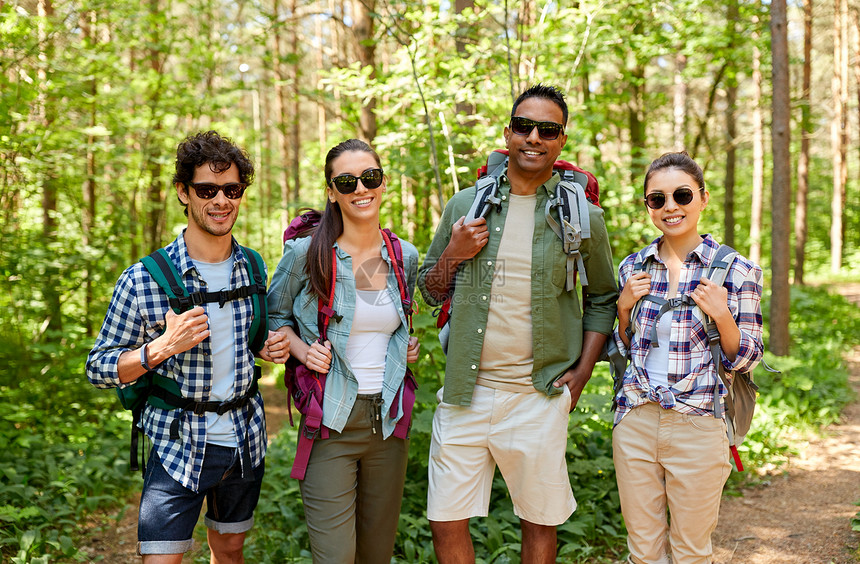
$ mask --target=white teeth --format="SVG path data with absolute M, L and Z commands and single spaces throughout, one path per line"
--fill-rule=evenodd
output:
M 369 198 L 366 199 L 353 201 L 355 202 L 352 202 L 356 205 L 365 205 L 371 202 L 371 199 Z
M 522 151 L 524 154 L 532 156 L 537 156 L 541 154 L 541 153 L 533 151 Z
M 665 223 L 673 225 L 679 223 L 684 218 L 680 216 L 676 216 L 674 217 L 664 219 Z

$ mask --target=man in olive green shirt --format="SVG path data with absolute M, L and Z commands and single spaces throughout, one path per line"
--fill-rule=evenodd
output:
M 474 187 L 456 194 L 447 205 L 418 277 L 418 284 L 429 305 L 440 305 L 450 294 L 452 306 L 445 385 L 434 418 L 429 470 L 428 513 L 439 563 L 474 562 L 475 556 L 468 528 L 470 517 L 487 515 L 493 472 L 497 464 L 505 479 L 522 527 L 523 562 L 555 562 L 556 526 L 566 521 L 575 508 L 565 461 L 568 411 L 575 406 L 614 323 L 618 292 L 602 209 L 588 203 L 591 234 L 580 247 L 588 283 L 583 289 L 582 310 L 575 290 L 565 291 L 567 256 L 558 237 L 544 218 L 547 200 L 553 197 L 559 177 L 552 168 L 566 142 L 567 107 L 561 90 L 540 84 L 525 90 L 514 104 L 509 125 L 503 130 L 510 161 L 500 180 L 501 209 L 465 225 L 464 219 L 477 194 Z

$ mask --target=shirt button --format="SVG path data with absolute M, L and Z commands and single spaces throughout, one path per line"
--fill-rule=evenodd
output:
M 483 332 L 483 329 L 479 328 L 478 330 L 477 328 L 477 333 L 480 334 Z
M 486 301 L 488 299 L 486 295 L 482 295 L 481 297 L 483 301 Z
M 488 261 L 487 264 L 488 266 L 492 266 L 493 262 L 492 264 L 492 261 Z
M 498 232 L 502 229 L 500 227 L 496 227 L 495 230 L 497 232 Z
M 507 196 L 506 195 L 502 195 L 501 198 L 502 200 L 506 200 L 507 198 Z
M 477 369 L 477 367 L 474 363 L 473 365 L 472 363 L 471 368 L 473 370 Z

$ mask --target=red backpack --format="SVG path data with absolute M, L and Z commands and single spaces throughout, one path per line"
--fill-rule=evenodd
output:
M 316 438 L 327 439 L 330 430 L 322 424 L 324 395 L 327 374 L 321 374 L 311 370 L 291 356 L 285 366 L 284 382 L 288 391 L 288 410 L 291 427 L 293 423 L 291 406 L 294 401 L 296 408 L 306 418 L 300 430 L 296 454 L 290 477 L 300 480 L 304 479 L 313 442 Z M 401 302 L 412 333 L 413 300 L 408 291 L 401 246 L 398 237 L 387 229 L 381 229 L 388 252 L 395 265 L 395 274 L 400 292 Z M 405 439 L 409 429 L 417 384 L 411 370 L 407 367 L 405 378 L 392 403 L 389 416 L 396 416 L 402 393 L 403 415 L 395 426 L 393 436 Z M 327 339 L 327 329 L 332 318 L 339 321 L 340 317 L 333 308 L 337 270 L 336 250 L 332 247 L 332 264 L 331 285 L 327 303 L 318 299 L 318 343 L 324 343 Z M 284 241 L 311 236 L 321 221 L 321 212 L 310 209 L 293 219 L 284 233 Z

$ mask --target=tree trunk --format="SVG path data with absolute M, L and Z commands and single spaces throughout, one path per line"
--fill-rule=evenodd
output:
M 455 111 L 457 115 L 461 117 L 460 123 L 463 128 L 470 130 L 476 126 L 477 122 L 474 118 L 477 108 L 475 103 L 463 100 L 457 100 L 455 104 Z M 455 46 L 459 58 L 463 59 L 467 57 L 466 48 L 466 42 L 463 37 L 470 37 L 469 28 L 461 27 L 455 37 Z M 457 136 L 455 139 L 455 148 L 458 154 L 464 155 L 468 158 L 474 155 L 475 149 L 469 142 L 469 136 Z M 455 10 L 458 15 L 468 10 L 475 11 L 475 5 L 474 0 L 455 0 Z
M 735 25 L 739 18 L 739 9 L 738 0 L 730 0 L 727 7 L 727 28 L 726 32 L 728 41 L 727 50 L 730 63 L 727 75 L 726 88 L 726 110 L 725 114 L 726 126 L 725 137 L 726 149 L 725 196 L 723 205 L 724 219 L 724 243 L 734 248 L 735 244 L 734 230 L 735 226 L 735 181 L 736 159 L 736 119 L 735 115 L 738 89 L 737 68 L 735 61 L 737 42 Z
M 284 27 L 276 24 L 273 36 L 273 70 L 275 85 L 275 112 L 277 119 L 280 144 L 282 180 L 280 185 L 281 209 L 281 221 L 283 228 L 288 225 L 291 210 L 290 169 L 287 163 L 291 162 L 289 140 L 287 133 L 289 129 L 289 120 L 287 115 L 288 101 L 288 95 L 284 85 L 285 79 L 282 58 L 282 42 L 281 33 Z M 276 22 L 280 9 L 278 0 L 273 0 L 273 17 Z
M 831 206 L 831 272 L 838 273 L 842 264 L 843 238 L 843 208 L 847 175 L 847 140 L 846 117 L 847 93 L 847 0 L 835 0 L 834 11 L 834 70 L 832 82 L 834 113 L 831 125 L 831 133 L 833 168 L 833 192 Z
M 376 62 L 375 57 L 376 41 L 374 35 L 374 23 L 373 14 L 376 9 L 376 0 L 353 0 L 353 9 L 355 19 L 354 28 L 358 58 L 362 67 L 370 67 L 368 81 L 373 82 L 376 78 Z M 372 145 L 377 133 L 377 122 L 375 113 L 376 97 L 370 97 L 362 106 L 359 120 L 360 130 L 360 137 Z
M 773 169 L 772 190 L 772 290 L 770 318 L 770 350 L 778 356 L 788 356 L 790 347 L 789 322 L 790 298 L 788 278 L 789 264 L 791 172 L 790 161 L 790 89 L 789 56 L 787 40 L 787 25 L 786 0 L 772 0 L 771 7 L 772 65 L 773 87 L 772 134 Z
M 96 207 L 96 160 L 94 147 L 95 143 L 95 137 L 91 131 L 87 137 L 85 166 L 86 172 L 82 194 L 83 200 L 81 229 L 82 227 L 82 245 L 85 249 L 93 243 L 92 231 L 94 226 Z M 95 328 L 91 320 L 91 305 L 93 301 L 93 286 L 92 282 L 93 268 L 92 261 L 87 257 L 84 266 L 84 330 L 87 337 L 94 336 Z M 97 41 L 97 32 L 91 27 L 97 24 L 95 12 L 82 12 L 80 18 L 80 25 L 84 42 L 90 44 Z M 97 81 L 92 77 L 89 81 L 90 104 L 89 113 L 89 126 L 94 129 L 97 124 Z M 95 77 L 97 73 L 92 70 L 90 76 Z
M 687 62 L 687 58 L 685 54 L 678 52 L 675 57 L 674 87 L 673 92 L 673 144 L 675 151 L 681 151 L 686 148 L 685 139 L 687 104 L 687 88 L 683 73 Z
M 802 77 L 802 89 L 800 105 L 801 109 L 801 147 L 798 163 L 798 175 L 794 225 L 795 250 L 794 283 L 800 285 L 804 284 L 805 248 L 808 232 L 807 217 L 809 178 L 810 140 L 812 131 L 811 126 L 811 72 L 813 5 L 812 0 L 805 0 L 803 5 L 804 13 L 804 55 Z
M 301 27 L 297 21 L 291 26 L 291 54 L 293 58 L 292 70 L 291 99 L 291 132 L 290 136 L 292 149 L 291 154 L 292 184 L 292 201 L 299 201 L 300 185 L 300 158 L 301 148 L 300 125 L 300 110 L 299 81 L 301 77 L 301 55 L 299 49 L 299 31 Z M 296 19 L 297 4 L 296 0 L 290 0 L 290 12 L 292 17 Z
M 761 261 L 761 239 L 764 187 L 764 143 L 762 109 L 762 101 L 763 97 L 762 88 L 761 53 L 758 47 L 760 39 L 760 21 L 757 15 L 754 19 L 752 72 L 753 86 L 753 114 L 752 118 L 753 134 L 753 168 L 750 231 L 750 259 L 758 265 Z M 759 12 L 761 4 L 759 0 L 757 7 Z
M 644 114 L 644 92 L 645 88 L 644 79 L 644 67 L 637 61 L 630 71 L 631 80 L 630 91 L 630 97 L 627 103 L 628 122 L 630 134 L 631 152 L 631 161 L 630 180 L 633 184 L 641 174 L 647 160 L 645 153 L 646 137 Z
M 50 71 L 54 54 L 54 45 L 53 36 L 46 27 L 53 18 L 54 10 L 52 0 L 39 0 L 37 9 L 40 20 L 38 27 L 39 43 L 40 49 L 37 76 L 39 82 L 37 99 L 35 107 L 36 117 L 45 131 L 49 131 L 56 118 L 56 109 L 49 90 L 51 78 Z M 53 168 L 53 164 L 48 162 L 42 177 L 42 228 L 45 248 L 50 249 L 57 240 L 58 236 L 56 216 L 57 210 L 59 183 Z M 50 261 L 45 269 L 45 279 L 42 283 L 46 308 L 44 330 L 55 334 L 61 332 L 63 328 L 59 284 L 59 268 L 55 266 L 57 261 Z
M 157 141 L 160 137 L 162 126 L 160 115 L 159 104 L 161 92 L 156 84 L 150 93 L 149 98 L 149 103 L 154 122 L 150 126 L 150 130 L 147 134 L 148 141 L 145 148 L 146 153 L 146 168 L 149 174 L 149 184 L 146 194 L 147 203 L 146 214 L 145 234 L 146 252 L 148 253 L 162 246 L 162 236 L 164 221 L 164 196 L 161 184 L 161 175 L 160 150 L 157 146 Z M 150 26 L 150 42 L 151 46 L 148 50 L 149 67 L 158 75 L 162 73 L 159 30 L 158 26 Z M 156 18 L 161 11 L 159 0 L 149 0 L 149 8 L 151 17 Z

